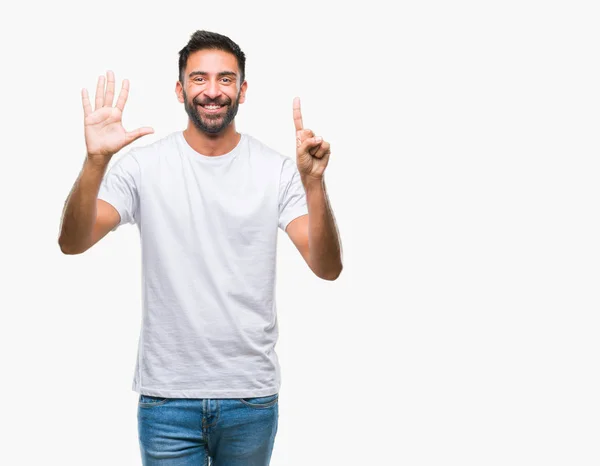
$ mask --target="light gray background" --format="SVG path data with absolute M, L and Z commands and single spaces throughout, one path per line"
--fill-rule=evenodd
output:
M 80 91 L 85 86 L 93 93 L 97 77 L 109 69 L 132 83 L 124 118 L 126 129 L 152 125 L 156 133 L 133 144 L 146 144 L 184 127 L 188 118 L 174 94 L 178 53 L 194 30 L 204 28 L 229 35 L 247 52 L 248 101 L 240 107 L 237 128 L 294 157 L 293 96 L 301 96 L 305 125 L 332 143 L 332 154 L 325 180 L 343 240 L 345 271 L 333 284 L 314 277 L 285 234 L 280 234 L 277 291 L 281 337 L 277 348 L 282 366 L 281 417 L 272 466 L 327 465 L 479 466 L 594 465 L 600 464 L 599 287 L 600 282 L 599 35 L 595 1 L 403 2 L 393 7 L 380 0 L 353 5 L 329 2 L 170 2 L 161 6 L 145 2 L 30 2 L 2 14 L 2 167 L 0 174 L 2 284 L 0 335 L 3 464 L 139 465 L 135 393 L 130 390 L 140 322 L 140 252 L 136 227 L 122 227 L 82 256 L 62 256 L 57 243 L 62 205 L 81 167 L 85 152 Z

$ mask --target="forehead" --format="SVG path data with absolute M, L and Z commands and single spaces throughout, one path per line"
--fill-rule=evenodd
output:
M 193 71 L 201 71 L 209 73 L 217 73 L 223 71 L 233 71 L 239 74 L 239 70 L 237 60 L 235 56 L 228 52 L 220 50 L 205 49 L 191 53 L 188 58 L 186 68 L 186 75 Z

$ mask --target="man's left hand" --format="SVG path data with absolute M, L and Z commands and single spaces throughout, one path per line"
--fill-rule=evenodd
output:
M 304 128 L 301 113 L 300 99 L 296 97 L 293 104 L 293 115 L 296 132 L 297 160 L 298 169 L 303 180 L 321 180 L 328 162 L 330 154 L 330 144 L 321 137 L 315 136 L 313 131 Z

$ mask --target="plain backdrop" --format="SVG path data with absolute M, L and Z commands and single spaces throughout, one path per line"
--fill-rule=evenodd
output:
M 0 170 L 1 257 L 0 329 L 2 465 L 140 465 L 136 420 L 137 394 L 131 390 L 141 315 L 139 234 L 135 226 L 123 226 L 81 256 L 63 256 L 57 243 L 62 207 L 85 157 L 80 89 L 93 91 L 98 77 L 109 69 L 132 84 L 123 119 L 127 129 L 150 125 L 156 132 L 132 144 L 146 144 L 186 126 L 187 116 L 175 97 L 178 52 L 197 28 L 228 34 L 247 54 L 248 94 L 236 120 L 238 130 L 249 133 L 288 156 L 295 156 L 292 100 L 301 96 L 305 126 L 331 142 L 332 154 L 325 180 L 343 243 L 344 270 L 337 282 L 325 282 L 312 274 L 286 235 L 280 231 L 277 281 L 280 339 L 277 348 L 282 368 L 280 420 L 271 466 L 338 465 L 467 466 L 600 465 L 600 295 L 600 169 L 598 133 L 600 126 L 599 12 L 595 1 L 418 1 L 392 3 L 376 0 L 362 3 L 314 2 L 43 2 L 11 3 L 0 19 L 2 58 L 2 162 Z

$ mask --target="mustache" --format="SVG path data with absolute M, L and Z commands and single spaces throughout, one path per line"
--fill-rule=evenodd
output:
M 226 97 L 226 98 L 222 100 L 216 99 L 199 100 L 195 98 L 192 102 L 196 105 L 207 105 L 214 104 L 223 106 L 226 105 L 230 105 L 232 102 L 230 98 Z

